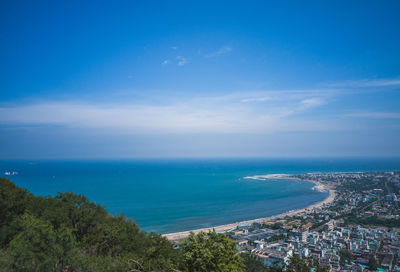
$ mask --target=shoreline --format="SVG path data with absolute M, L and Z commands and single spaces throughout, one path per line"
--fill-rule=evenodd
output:
M 247 177 L 245 179 L 255 179 L 262 178 L 263 180 L 272 179 L 284 179 L 295 180 L 305 182 L 310 182 L 316 185 L 314 188 L 321 191 L 328 191 L 329 195 L 323 200 L 314 204 L 312 204 L 306 207 L 266 217 L 237 222 L 211 227 L 198 229 L 166 234 L 161 235 L 171 241 L 174 241 L 186 238 L 192 232 L 196 234 L 200 232 L 208 232 L 213 230 L 213 229 L 217 232 L 224 232 L 235 228 L 241 225 L 248 225 L 254 223 L 260 223 L 271 220 L 282 219 L 287 216 L 293 216 L 300 213 L 318 208 L 331 203 L 335 200 L 336 195 L 336 191 L 332 188 L 330 188 L 325 185 L 313 180 L 306 180 L 290 177 L 290 175 L 280 174 L 275 175 L 255 176 L 257 178 Z

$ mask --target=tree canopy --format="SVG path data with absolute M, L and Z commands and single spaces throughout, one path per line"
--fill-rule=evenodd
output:
M 193 272 L 199 271 L 220 272 L 239 272 L 244 271 L 244 266 L 243 261 L 236 248 L 236 244 L 224 234 L 218 234 L 214 231 L 207 233 L 201 232 L 197 235 L 191 233 L 187 240 L 187 242 L 183 247 L 183 255 L 188 271 Z
M 124 215 L 110 216 L 102 206 L 89 201 L 85 196 L 69 192 L 59 193 L 54 197 L 47 197 L 35 196 L 24 189 L 20 188 L 8 179 L 0 178 L 0 271 L 151 271 L 244 271 L 244 266 L 242 260 L 235 247 L 235 243 L 226 236 L 213 232 L 206 234 L 191 235 L 182 249 L 174 249 L 173 244 L 159 234 L 142 232 L 133 221 L 128 219 Z

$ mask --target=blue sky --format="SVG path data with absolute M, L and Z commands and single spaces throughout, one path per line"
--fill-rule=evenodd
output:
M 400 150 L 400 1 L 92 1 L 1 1 L 0 9 L 0 159 L 29 158 L 119 158 L 142 157 L 318 157 L 341 156 L 399 156 Z

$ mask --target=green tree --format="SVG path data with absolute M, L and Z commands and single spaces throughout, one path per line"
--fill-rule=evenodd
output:
M 24 214 L 21 221 L 23 231 L 16 235 L 9 245 L 7 252 L 9 256 L 9 266 L 12 271 L 62 271 L 67 269 L 72 264 L 76 253 L 75 242 L 71 229 L 61 227 L 57 233 L 51 224 L 36 218 L 28 214 Z
M 310 267 L 306 262 L 295 255 L 294 254 L 291 258 L 289 263 L 287 267 L 286 266 L 286 271 L 291 272 L 308 272 L 310 271 Z
M 76 230 L 76 237 L 78 241 L 81 241 L 83 237 L 87 235 L 98 224 L 106 219 L 107 215 L 107 211 L 101 206 L 91 202 L 84 196 L 75 194 L 70 192 L 60 193 L 54 198 L 58 203 L 58 207 L 57 212 L 60 213 L 60 212 L 65 216 L 56 215 L 55 218 L 62 218 L 69 221 L 67 224 Z M 63 220 L 57 224 L 56 219 L 53 223 L 59 225 L 65 222 Z
M 260 260 L 255 255 L 247 253 L 243 253 L 245 254 L 241 254 L 245 267 L 245 271 L 248 272 L 269 272 L 273 269 L 270 269 L 264 265 L 264 263 Z
M 283 224 L 281 222 L 277 222 L 270 226 L 271 229 L 278 229 L 282 228 Z
M 140 231 L 134 222 L 126 220 L 125 216 L 121 215 L 119 216 L 111 217 L 104 221 L 99 223 L 92 229 L 90 233 L 87 233 L 82 242 L 82 245 L 90 255 L 95 255 L 110 256 L 112 257 L 121 255 L 127 252 L 139 252 L 147 246 L 147 238 L 145 233 Z
M 339 252 L 340 260 L 340 264 L 345 265 L 343 264 L 349 263 L 353 260 L 353 256 L 351 252 L 345 248 L 342 248 Z
M 155 233 L 147 234 L 139 229 L 135 223 L 126 219 L 123 215 L 106 218 L 107 220 L 96 226 L 91 233 L 84 238 L 81 245 L 83 250 L 89 255 L 91 260 L 97 263 L 100 261 L 92 256 L 102 256 L 106 260 L 114 260 L 114 264 L 119 263 L 143 271 L 158 271 L 176 267 L 180 260 L 178 254 L 179 252 L 173 249 L 173 245 L 165 238 Z M 94 268 L 93 263 L 88 263 Z
M 202 232 L 196 235 L 192 232 L 183 247 L 183 256 L 185 263 L 185 267 L 187 271 L 192 272 L 239 272 L 244 271 L 244 266 L 242 258 L 238 253 L 235 242 L 231 240 L 224 234 L 217 234 L 214 229 L 213 231 L 208 233 Z
M 320 266 L 318 260 L 314 259 L 301 259 L 295 255 L 293 255 L 290 260 L 290 261 L 285 270 L 285 271 L 292 272 L 310 272 L 312 268 L 316 272 L 326 272 L 329 270 L 324 267 Z
M 17 187 L 14 183 L 9 180 L 4 178 L 0 178 L 0 247 L 6 247 L 14 235 L 18 233 L 21 229 L 19 223 L 15 222 L 20 216 L 24 214 L 28 206 L 30 201 L 33 197 L 27 190 Z
M 369 270 L 374 271 L 376 271 L 378 268 L 378 263 L 376 259 L 374 259 L 376 258 L 372 256 L 369 260 L 368 264 Z

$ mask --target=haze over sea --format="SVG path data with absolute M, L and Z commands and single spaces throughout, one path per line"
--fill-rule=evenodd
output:
M 118 160 L 65 160 L 47 161 L 43 160 L 31 161 L 0 161 L 1 177 L 7 171 L 18 171 L 18 175 L 7 177 L 13 180 L 17 185 L 25 188 L 37 195 L 54 195 L 58 192 L 70 191 L 86 195 L 91 200 L 105 206 L 109 212 L 113 214 L 120 212 L 135 220 L 144 230 L 167 233 L 213 226 L 274 215 L 291 210 L 301 208 L 323 200 L 329 193 L 312 190 L 312 183 L 283 180 L 272 180 L 264 181 L 242 179 L 246 176 L 261 174 L 284 173 L 369 171 L 387 171 L 400 169 L 400 159 L 198 159 Z

